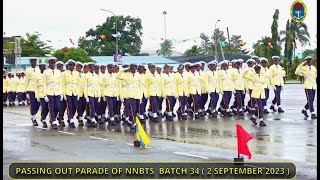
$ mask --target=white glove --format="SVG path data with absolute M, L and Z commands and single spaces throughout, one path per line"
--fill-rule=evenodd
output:
M 29 99 L 30 99 L 29 94 L 26 94 L 26 98 Z
M 80 96 L 77 96 L 77 100 L 79 101 L 80 100 Z
M 121 100 L 119 99 L 121 98 L 117 97 L 117 101 Z
M 222 90 L 220 93 L 222 96 L 224 94 Z
M 125 99 L 120 98 L 122 99 L 120 99 L 123 104 L 124 100 Z
M 106 103 L 107 99 L 105 95 L 103 98 L 103 102 L 104 100 Z
M 60 99 L 60 101 L 63 101 L 64 98 L 61 94 Z
M 45 102 L 49 102 L 49 98 L 46 96 L 44 96 L 44 98 Z
M 102 98 L 98 97 L 98 103 L 100 103 L 101 99 Z
M 89 103 L 89 99 L 90 98 L 86 97 L 86 102 Z
M 276 90 L 276 86 L 272 86 L 273 90 Z
M 281 86 L 281 91 L 283 91 L 283 86 Z
M 65 94 L 64 96 L 64 100 L 67 100 L 67 96 Z
M 37 102 L 40 102 L 40 98 L 37 98 Z

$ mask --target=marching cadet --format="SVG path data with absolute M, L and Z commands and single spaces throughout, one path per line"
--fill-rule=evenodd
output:
M 209 113 L 212 117 L 217 117 L 218 113 L 216 109 L 217 109 L 217 103 L 219 99 L 219 95 L 220 91 L 218 81 L 218 72 L 216 69 L 218 62 L 214 60 L 214 61 L 209 62 L 208 65 L 209 70 L 206 72 L 207 76 L 207 87 L 206 91 L 209 93 L 210 97 L 210 102 L 208 107 Z
M 154 64 L 149 64 L 149 73 L 146 73 L 146 84 L 147 90 L 149 97 L 150 107 L 152 114 L 149 114 L 149 117 L 152 121 L 159 122 L 158 112 L 159 108 L 158 109 L 161 92 L 161 87 L 160 83 L 161 81 L 159 73 L 156 72 L 156 69 Z
M 158 114 L 159 118 L 163 118 L 164 117 L 162 111 L 162 107 L 164 99 L 160 94 L 158 102 Z M 157 65 L 156 68 L 156 70 L 160 77 L 161 79 L 162 74 L 162 67 L 161 67 Z M 160 81 L 160 89 L 161 87 L 161 80 Z
M 248 67 L 247 68 L 243 70 L 243 75 L 245 86 L 245 91 L 249 94 L 249 98 L 250 98 L 248 102 L 246 108 L 246 112 L 247 110 L 249 114 L 253 114 L 252 113 L 254 110 L 254 108 L 251 96 L 253 87 L 253 84 L 250 78 L 251 74 L 255 73 L 253 68 L 255 64 L 255 60 L 253 59 L 248 59 L 247 62 L 246 61 Z
M 95 111 L 96 116 L 95 117 L 97 121 L 99 124 L 103 124 L 101 117 L 102 119 L 101 103 L 102 100 L 103 102 L 103 98 L 101 96 L 102 84 L 100 76 L 100 67 L 99 65 L 95 65 L 94 68 L 94 73 L 98 75 L 99 80 L 98 95 L 100 97 L 100 101 L 95 104 L 95 108 L 96 112 Z
M 40 72 L 40 70 L 35 68 L 37 64 L 37 60 L 36 58 L 32 58 L 31 57 L 30 62 L 31 67 L 26 70 L 25 91 L 26 89 L 27 95 L 28 100 L 29 98 L 30 104 L 30 108 L 31 120 L 34 126 L 38 126 L 38 124 L 36 120 L 36 115 L 39 109 L 40 104 L 35 97 L 35 91 L 36 87 L 35 86 L 35 82 L 37 78 L 37 76 Z
M 170 121 L 173 121 L 173 116 L 174 100 L 175 96 L 176 98 L 175 91 L 173 74 L 170 74 L 170 66 L 167 64 L 165 64 L 163 69 L 165 70 L 161 76 L 161 96 L 164 100 L 165 99 L 166 104 L 166 108 L 165 115 L 166 119 Z
M 62 84 L 64 99 L 66 99 L 67 111 L 68 120 L 70 128 L 75 128 L 75 125 L 76 113 L 79 97 L 79 92 L 80 86 L 79 88 L 80 81 L 80 77 L 79 72 L 74 69 L 75 67 L 76 62 L 74 60 L 70 59 L 69 61 L 68 59 L 68 70 L 62 73 Z
M 57 118 L 60 108 L 60 104 L 63 99 L 62 79 L 61 70 L 55 69 L 56 59 L 55 57 L 52 57 L 48 59 L 49 65 L 49 69 L 45 70 L 43 74 L 43 83 L 44 91 L 43 89 L 44 99 L 47 103 L 48 101 L 49 111 L 52 123 L 52 128 L 54 129 L 58 129 L 59 122 Z
M 244 85 L 244 80 L 242 76 L 242 71 L 240 68 L 241 65 L 240 61 L 236 60 L 234 60 L 234 69 L 233 67 L 231 71 L 232 73 L 232 77 L 233 85 L 235 93 L 234 92 L 235 98 L 235 100 L 233 106 L 233 113 L 240 116 L 244 116 L 243 111 L 243 100 L 242 102 L 243 97 Z
M 190 65 L 192 65 L 188 62 L 187 61 L 184 65 L 185 71 L 188 72 L 190 71 Z
M 16 81 L 17 81 L 16 87 L 16 91 L 18 99 L 18 102 L 19 106 L 20 106 L 24 105 L 23 96 L 24 91 L 25 93 L 24 87 L 25 81 L 24 77 L 23 79 L 20 72 L 16 73 L 17 77 Z
M 198 112 L 200 104 L 201 86 L 200 81 L 200 76 L 198 72 L 196 70 L 196 64 L 192 64 L 191 66 L 190 64 L 190 73 L 188 77 L 188 83 L 187 85 L 189 89 L 188 89 L 190 96 L 192 100 L 193 106 L 193 110 L 194 111 L 190 112 L 190 115 L 194 116 L 195 119 L 199 119 L 200 117 L 198 114 Z
M 119 78 L 121 74 L 121 76 L 125 76 L 125 75 L 121 73 L 129 73 L 128 71 L 130 67 L 129 66 L 128 64 L 123 64 L 122 66 L 122 70 L 121 70 L 118 72 L 116 77 L 118 81 L 119 90 L 119 94 L 120 102 L 122 103 L 117 103 L 117 110 L 118 118 L 121 118 L 123 124 L 129 124 L 126 122 L 130 120 L 129 119 L 130 114 L 126 114 L 127 111 L 126 110 L 125 102 L 127 102 L 128 94 L 128 86 L 127 82 L 126 82 L 120 78 Z M 121 116 L 121 107 L 123 103 L 124 109 L 123 108 L 122 118 Z
M 60 103 L 58 115 L 57 118 L 58 116 L 59 124 L 63 127 L 65 127 L 64 116 L 67 106 L 66 105 L 66 100 L 64 96 L 63 95 L 62 93 L 61 97 L 60 101 L 61 101 Z M 59 61 L 56 62 L 56 67 L 61 73 L 61 79 L 63 75 L 64 74 L 64 70 L 63 68 L 65 64 L 63 62 Z M 66 63 L 66 67 L 67 69 L 67 65 Z M 68 122 L 69 124 L 69 119 Z
M 3 104 L 4 106 L 8 106 L 7 102 L 8 96 L 8 85 L 9 87 L 8 83 L 9 83 L 8 79 L 9 79 L 6 74 L 6 70 L 4 68 L 3 71 Z
M 198 71 L 200 76 L 201 92 L 200 103 L 199 112 L 199 116 L 203 117 L 204 116 L 206 115 L 205 106 L 206 103 L 208 99 L 208 92 L 206 90 L 208 85 L 208 81 L 207 74 L 204 70 L 205 62 L 201 61 L 198 63 L 200 64 L 199 71 Z
M 86 102 L 85 109 L 86 114 L 84 118 L 85 119 L 89 122 L 91 121 L 90 118 L 91 120 L 90 115 L 90 110 L 89 103 Z M 86 74 L 90 72 L 89 70 L 88 63 L 84 63 L 83 66 L 83 73 Z M 83 76 L 83 80 L 82 80 L 84 84 L 84 77 L 86 76 Z
M 261 70 L 261 66 L 260 65 L 256 65 L 254 68 L 255 72 L 247 76 L 253 83 L 253 87 L 251 96 L 255 109 L 255 111 L 250 119 L 255 125 L 257 124 L 256 120 L 259 119 L 259 126 L 266 126 L 266 125 L 263 119 L 264 112 L 263 109 L 263 99 L 265 99 L 264 76 L 260 74 Z
M 26 96 L 26 92 L 24 89 L 24 92 L 22 94 L 23 105 L 27 105 L 28 104 Z M 21 72 L 21 76 L 24 80 L 25 83 L 26 78 L 25 77 L 25 73 L 23 72 Z
M 259 59 L 261 67 L 261 74 L 265 79 L 264 83 L 265 93 L 265 99 L 263 101 L 264 110 L 264 114 L 269 114 L 269 112 L 267 108 L 267 103 L 269 96 L 269 89 L 271 85 L 270 84 L 270 74 L 269 70 L 267 66 L 268 66 L 268 60 L 266 58 L 262 57 L 260 58 Z
M 179 103 L 179 107 L 177 112 L 178 116 L 178 119 L 187 120 L 186 106 L 187 102 L 187 97 L 189 96 L 187 84 L 188 84 L 188 79 L 187 72 L 184 72 L 184 66 L 181 64 L 180 64 L 177 69 L 179 71 L 175 74 L 174 78 L 174 82 L 176 93 L 175 92 L 176 97 L 174 98 L 178 98 Z
M 91 127 L 96 127 L 99 125 L 98 124 L 95 118 L 96 106 L 100 101 L 101 100 L 99 92 L 100 91 L 99 87 L 100 88 L 99 76 L 94 72 L 94 63 L 90 62 L 89 64 L 88 62 L 89 72 L 85 74 L 84 79 L 84 96 L 87 102 L 88 104 L 89 102 L 90 114 L 90 120 L 87 120 L 88 126 Z
M 280 59 L 280 57 L 278 56 L 273 56 L 272 58 L 274 63 L 275 64 L 271 65 L 269 69 L 271 81 L 271 86 L 272 86 L 274 90 L 275 96 L 272 102 L 270 109 L 274 111 L 274 112 L 278 111 L 278 113 L 282 113 L 284 112 L 282 108 L 281 107 L 281 94 L 282 88 L 284 84 L 284 78 L 286 74 L 285 70 L 281 66 L 279 63 Z M 277 105 L 278 109 L 276 111 L 275 105 Z
M 260 64 L 260 61 L 258 56 L 253 55 L 252 57 L 251 55 L 251 60 L 252 58 L 255 62 L 255 64 Z
M 103 95 L 103 92 L 105 87 L 103 85 L 103 77 L 107 74 L 106 72 L 106 68 L 107 66 L 102 64 L 101 66 L 100 64 L 100 73 L 99 75 L 101 87 L 101 100 L 100 105 L 101 117 L 100 124 L 105 124 L 103 123 L 107 121 L 106 115 L 105 112 L 106 114 L 107 103 Z M 113 72 L 113 66 L 112 68 L 112 74 Z
M 135 118 L 137 115 L 137 108 L 136 106 L 137 102 L 136 102 L 139 97 L 140 83 L 140 79 L 139 73 L 136 73 L 137 66 L 135 63 L 131 63 L 129 67 L 119 72 L 118 76 L 117 74 L 117 79 L 123 80 L 123 84 L 127 86 L 127 92 L 126 97 L 128 97 L 124 99 L 125 110 L 126 118 L 126 122 L 131 128 L 135 128 Z
M 118 86 L 117 82 L 116 75 L 117 74 L 113 73 L 114 69 L 114 65 L 110 63 L 107 66 L 107 73 L 106 73 L 101 76 L 102 86 L 103 87 L 102 92 L 102 96 L 105 102 L 106 102 L 106 106 L 108 109 L 108 115 L 109 125 L 115 126 L 116 125 L 115 120 L 115 116 L 117 109 L 117 98 L 119 93 L 118 90 L 119 89 Z
M 231 98 L 232 94 L 235 92 L 234 90 L 232 78 L 232 73 L 230 69 L 228 69 L 229 65 L 228 66 L 229 62 L 228 60 L 224 60 L 221 64 L 221 68 L 218 72 L 218 81 L 220 93 L 222 94 L 222 100 L 220 104 L 220 112 L 225 116 L 232 116 L 231 109 L 230 111 L 229 105 Z
M 305 56 L 305 61 L 298 66 L 295 72 L 295 74 L 300 75 L 298 76 L 303 76 L 305 80 L 304 84 L 306 97 L 307 97 L 307 102 L 302 111 L 302 113 L 306 116 L 304 117 L 309 117 L 307 111 L 308 110 L 310 111 L 312 120 L 313 119 L 317 119 L 317 117 L 315 113 L 313 104 L 317 87 L 316 79 L 317 77 L 317 71 L 316 67 L 312 65 L 312 58 L 311 56 L 307 56 L 306 58 Z
M 148 118 L 146 112 L 146 107 L 148 99 L 149 98 L 147 93 L 146 76 L 146 70 L 145 66 L 141 65 L 139 65 L 138 68 L 138 72 L 140 75 L 141 86 L 141 90 L 139 91 L 140 95 L 140 99 L 141 99 L 138 110 L 139 112 L 139 120 L 143 123 L 145 123 L 146 119 Z
M 40 63 L 39 66 L 40 72 L 37 74 L 35 84 L 35 96 L 38 102 L 40 102 L 41 108 L 41 121 L 43 124 L 43 128 L 47 128 L 48 127 L 47 125 L 46 118 L 49 112 L 48 102 L 44 99 L 44 84 L 43 75 L 46 68 L 46 64 L 44 63 Z M 51 124 L 52 123 L 52 119 L 50 119 Z
M 122 102 L 120 97 L 121 93 L 122 86 L 121 82 L 123 81 L 116 79 L 116 81 L 118 89 L 118 93 L 116 105 L 116 108 L 115 121 L 118 122 L 116 123 L 121 122 L 121 108 Z M 117 65 L 115 65 L 114 70 L 115 75 L 117 76 L 118 72 L 119 74 L 120 69 L 121 68 Z
M 78 98 L 77 113 L 79 126 L 84 126 L 84 121 L 83 123 L 84 118 L 83 115 L 86 108 L 87 103 L 85 98 L 84 95 L 84 78 L 85 74 L 84 71 L 82 71 L 83 64 L 81 62 L 77 62 L 76 65 L 76 69 L 79 74 L 79 81 L 78 86 L 79 84 L 78 93 Z M 86 73 L 88 70 L 88 66 L 86 66 Z
M 15 78 L 13 73 L 9 72 L 8 75 L 8 94 L 9 102 L 9 106 L 15 106 L 16 95 L 17 79 Z

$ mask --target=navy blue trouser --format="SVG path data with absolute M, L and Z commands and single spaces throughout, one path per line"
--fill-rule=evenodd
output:
M 158 97 L 158 111 L 161 112 L 162 110 L 162 106 L 164 98 L 162 97 Z
M 253 103 L 252 96 L 251 98 L 252 91 L 253 90 L 249 89 L 249 96 L 250 98 L 247 104 L 248 107 L 253 108 L 254 108 Z
M 116 108 L 117 106 L 116 113 L 120 118 L 121 112 L 121 108 L 122 104 L 121 100 L 117 100 L 116 105 L 117 103 Z
M 275 96 L 272 102 L 272 104 L 277 104 L 278 106 L 281 105 L 281 99 L 280 94 L 281 96 L 281 90 L 282 86 L 277 86 L 276 84 L 275 88 L 276 86 L 276 90 L 274 90 Z
M 191 109 L 192 107 L 192 103 L 193 101 L 191 96 L 187 97 L 187 109 Z
M 117 98 L 115 97 L 108 97 L 107 95 L 106 100 L 106 105 L 108 109 L 109 118 L 114 117 L 117 111 Z
M 190 94 L 190 96 L 193 102 L 193 112 L 196 113 L 198 112 L 200 105 L 200 103 L 201 99 L 200 101 L 200 95 L 198 94 L 192 94 L 194 95 Z
M 98 98 L 96 97 L 89 97 L 89 103 L 90 113 L 90 117 L 91 119 L 95 117 L 95 114 L 97 106 L 96 106 L 98 103 Z
M 3 93 L 3 101 L 5 104 L 8 98 L 8 93 Z
M 252 98 L 253 103 L 253 107 L 255 107 L 255 116 L 260 119 L 263 118 L 264 108 L 263 103 L 263 99 L 254 98 L 253 100 Z
M 78 104 L 77 96 L 67 96 L 67 100 L 66 102 L 67 108 L 67 112 L 68 118 L 69 120 L 73 118 L 76 112 Z
M 139 109 L 139 114 L 141 115 L 145 114 L 146 110 L 147 100 L 149 99 L 145 98 L 144 94 L 140 102 Z
M 60 95 L 56 96 L 48 96 L 49 102 L 48 102 L 50 117 L 52 121 L 55 121 L 59 112 L 60 108 L 61 101 L 60 100 Z M 29 96 L 31 97 L 30 94 Z
M 219 94 L 215 92 L 211 92 L 210 95 L 210 102 L 209 107 L 211 107 L 211 110 L 215 110 L 217 106 L 217 103 L 219 99 Z
M 47 116 L 49 112 L 48 102 L 45 102 L 44 98 L 40 98 L 41 110 L 41 121 L 46 119 Z
M 166 107 L 167 111 L 168 112 L 173 112 L 174 105 L 174 101 L 175 97 L 173 96 L 167 96 L 166 99 L 166 105 L 167 109 Z
M 307 102 L 305 106 L 306 111 L 307 110 L 310 110 L 311 113 L 314 112 L 314 108 L 313 101 L 314 103 L 315 94 L 316 90 L 312 89 L 305 89 L 306 96 L 307 98 Z
M 187 102 L 187 97 L 185 96 L 179 96 L 179 109 L 182 115 L 183 114 L 185 113 L 185 109 Z
M 264 91 L 265 89 L 265 99 L 263 99 L 263 106 L 267 106 L 267 101 L 269 97 L 269 89 L 265 88 Z
M 208 99 L 208 93 L 203 93 L 205 94 L 201 94 L 200 109 L 204 109 L 203 110 L 205 109 L 205 105 Z
M 36 115 L 39 109 L 40 105 L 40 104 L 35 97 L 35 92 L 27 92 L 29 96 L 30 102 L 30 114 L 32 115 Z M 58 97 L 60 98 L 60 96 Z M 60 99 L 58 100 L 60 101 Z
M 229 104 L 231 99 L 232 93 L 232 91 L 223 91 L 223 95 L 221 103 L 222 103 L 222 107 L 226 110 L 229 109 Z
M 158 96 L 150 96 L 149 102 L 150 100 L 150 105 L 152 113 L 158 113 L 159 107 L 158 109 L 159 102 L 158 104 L 159 98 Z
M 9 101 L 10 103 L 14 103 L 15 101 L 15 93 L 13 92 L 9 92 Z
M 136 107 L 137 109 L 136 104 L 136 99 L 132 98 L 127 98 L 123 101 L 125 101 L 125 105 L 126 117 L 129 117 L 129 119 L 131 122 L 135 122 L 135 118 L 137 114 L 136 115 L 137 110 Z
M 101 114 L 106 114 L 107 104 L 106 100 L 105 102 L 103 98 L 102 97 L 100 102 L 101 106 L 100 109 L 101 107 Z M 116 102 L 115 105 L 116 107 Z
M 61 123 L 64 119 L 64 115 L 67 107 L 66 102 L 64 99 L 60 102 L 60 107 L 58 115 L 60 121 Z
M 26 99 L 26 93 L 24 93 L 26 92 L 22 93 L 22 101 L 25 101 Z
M 80 97 L 78 102 L 77 109 L 77 113 L 79 117 L 82 117 L 86 108 L 87 103 L 85 98 L 84 97 Z
M 102 115 L 101 106 L 101 99 L 100 97 L 100 102 L 98 102 L 98 98 L 97 97 L 97 101 L 95 105 L 95 113 L 98 115 L 96 116 L 100 115 L 101 116 Z
M 233 108 L 237 108 L 237 110 L 242 110 L 243 106 L 243 100 L 242 102 L 243 96 L 243 91 L 241 90 L 236 90 L 235 94 L 233 95 L 235 95 L 235 99 L 234 103 Z
M 18 100 L 19 103 L 23 101 L 23 93 L 22 92 L 18 92 L 17 94 Z

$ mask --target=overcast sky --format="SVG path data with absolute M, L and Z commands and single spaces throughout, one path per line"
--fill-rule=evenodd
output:
M 94 27 L 98 24 L 102 24 L 108 16 L 112 16 L 111 13 L 101 11 L 100 8 L 108 9 L 119 15 L 130 15 L 134 17 L 138 17 L 142 19 L 143 33 L 142 42 L 143 40 L 142 50 L 150 50 L 157 49 L 161 40 L 164 36 L 164 21 L 163 10 L 167 11 L 167 39 L 172 39 L 179 41 L 186 39 L 196 39 L 182 43 L 173 42 L 176 51 L 183 52 L 188 48 L 195 44 L 200 44 L 199 36 L 201 32 L 208 34 L 212 34 L 215 23 L 218 19 L 222 20 L 216 25 L 226 33 L 226 27 L 228 27 L 230 35 L 241 35 L 243 39 L 247 44 L 245 47 L 251 49 L 253 43 L 263 36 L 271 36 L 271 31 L 272 17 L 276 9 L 280 10 L 278 31 L 285 29 L 286 22 L 290 17 L 290 6 L 294 0 L 220 0 L 140 0 L 65 0 L 4 0 L 4 31 L 6 36 L 23 35 L 27 32 L 39 32 L 41 35 L 41 40 L 48 40 L 53 41 L 49 44 L 56 48 L 69 47 L 73 46 L 68 39 L 72 39 L 76 43 L 78 38 L 85 35 L 86 30 Z M 311 38 L 311 45 L 303 49 L 316 48 L 317 8 L 317 0 L 304 0 L 307 7 L 307 16 L 304 22 L 308 25 Z M 298 52 L 302 50 L 299 46 Z

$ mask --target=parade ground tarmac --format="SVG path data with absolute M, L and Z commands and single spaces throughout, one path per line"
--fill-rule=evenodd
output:
M 76 127 L 77 128 L 61 127 L 57 130 L 43 129 L 38 117 L 39 127 L 33 127 L 31 123 L 28 106 L 3 107 L 3 122 L 4 137 L 3 142 L 4 158 L 3 167 L 4 171 L 3 178 L 8 180 L 8 165 L 12 162 L 134 162 L 142 161 L 147 162 L 204 162 L 225 161 L 232 162 L 237 155 L 236 124 L 240 124 L 254 137 L 248 144 L 252 154 L 252 159 L 248 160 L 245 156 L 245 162 L 292 162 L 296 164 L 298 173 L 296 179 L 317 179 L 316 172 L 317 160 L 317 120 L 312 120 L 304 117 L 301 111 L 306 102 L 303 84 L 286 84 L 282 92 L 282 107 L 285 112 L 281 114 L 271 113 L 265 116 L 266 127 L 254 126 L 247 115 L 241 118 L 235 117 L 228 118 L 224 117 L 213 118 L 205 117 L 204 119 L 196 120 L 177 121 L 176 119 L 172 122 L 164 120 L 158 123 L 147 121 L 144 127 L 151 138 L 151 145 L 145 149 L 133 147 L 134 133 L 127 125 L 119 125 L 111 127 L 103 125 L 98 128 Z M 268 108 L 274 96 L 274 92 L 270 92 L 270 97 L 268 103 Z M 317 97 L 314 103 L 316 110 Z M 40 117 L 40 111 L 37 116 Z

